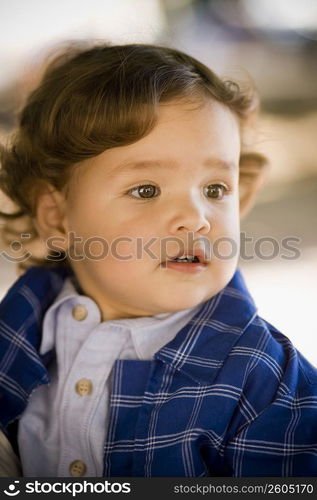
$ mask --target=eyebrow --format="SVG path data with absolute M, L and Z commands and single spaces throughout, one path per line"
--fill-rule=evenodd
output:
M 174 161 L 164 160 L 166 161 L 156 160 L 152 160 L 150 159 L 148 160 L 124 162 L 118 165 L 113 169 L 113 173 L 119 173 L 126 171 L 137 170 L 135 171 L 156 168 L 172 170 L 176 170 L 179 168 L 179 164 Z M 224 170 L 228 171 L 232 171 L 236 169 L 236 164 L 233 162 L 223 160 L 216 158 L 208 158 L 203 162 L 203 166 L 207 169 L 211 169 L 209 168 Z

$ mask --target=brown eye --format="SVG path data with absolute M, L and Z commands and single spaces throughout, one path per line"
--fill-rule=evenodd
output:
M 157 192 L 158 190 L 156 186 L 152 185 L 143 185 L 130 189 L 129 193 L 138 198 L 144 198 L 144 199 L 148 198 L 152 198 L 157 196 Z
M 226 191 L 226 187 L 224 185 L 218 184 L 211 184 L 213 185 L 209 185 L 206 187 L 204 192 L 207 197 L 212 199 L 221 200 L 223 197 Z

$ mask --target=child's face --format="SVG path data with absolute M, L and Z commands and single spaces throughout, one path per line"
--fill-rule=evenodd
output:
M 85 255 L 84 260 L 70 260 L 83 291 L 97 302 L 105 319 L 150 315 L 181 310 L 198 305 L 218 293 L 230 280 L 236 268 L 239 248 L 239 209 L 238 182 L 240 147 L 239 127 L 236 119 L 229 109 L 217 102 L 210 101 L 200 107 L 179 102 L 162 105 L 157 126 L 145 137 L 131 145 L 111 149 L 94 158 L 82 162 L 71 180 L 64 221 L 66 230 L 83 240 L 75 245 L 74 253 Z M 197 249 L 204 249 L 211 254 L 210 260 L 199 264 L 183 263 L 166 264 L 166 259 L 181 254 L 195 254 Z M 108 247 L 108 256 L 104 259 L 96 256 L 105 256 Z

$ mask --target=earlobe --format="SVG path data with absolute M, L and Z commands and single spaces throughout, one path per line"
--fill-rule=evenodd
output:
M 67 236 L 66 203 L 64 194 L 49 184 L 45 184 L 41 191 L 37 197 L 36 215 L 34 223 L 40 237 L 43 240 L 53 237 L 58 241 L 58 249 L 66 250 L 68 245 Z
M 268 176 L 269 167 L 267 159 L 263 155 L 256 153 L 250 153 L 243 153 L 240 158 L 240 168 L 239 166 L 240 174 L 239 186 L 240 200 L 240 216 L 243 217 L 249 212 L 254 204 L 258 192 L 266 180 Z

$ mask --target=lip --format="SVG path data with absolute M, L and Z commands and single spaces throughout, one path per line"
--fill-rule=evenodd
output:
M 201 262 L 193 263 L 182 263 L 176 262 L 169 260 L 166 261 L 161 263 L 161 267 L 164 269 L 174 270 L 174 271 L 192 274 L 199 273 L 205 270 L 207 266 L 206 264 Z
M 187 265 L 194 266 L 195 264 L 199 264 L 206 265 L 208 259 L 207 259 L 205 250 L 202 248 L 195 248 L 190 249 L 186 249 L 185 251 L 181 251 L 176 254 L 173 256 L 167 258 L 162 264 L 169 263 L 174 259 L 181 257 L 184 255 L 190 255 L 195 256 L 199 258 L 199 263 L 191 264 Z
M 205 250 L 202 248 L 191 248 L 182 251 L 175 255 L 167 259 L 161 263 L 161 268 L 186 273 L 193 274 L 200 273 L 206 269 L 208 261 Z M 190 255 L 195 256 L 199 258 L 199 262 L 190 263 L 188 262 L 175 262 L 173 259 L 180 257 L 184 255 Z

